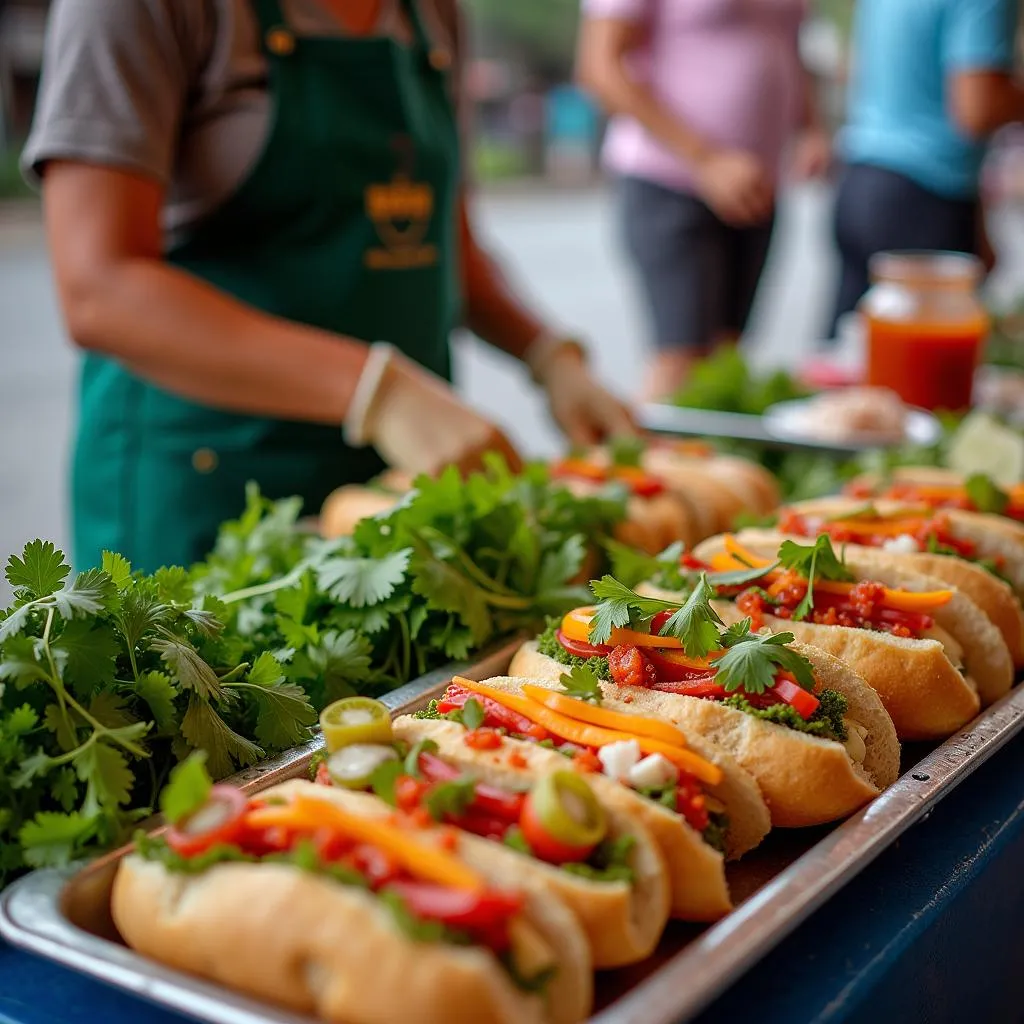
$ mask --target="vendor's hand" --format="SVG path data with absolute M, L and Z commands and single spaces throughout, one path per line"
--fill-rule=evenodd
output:
M 637 430 L 632 414 L 626 405 L 597 382 L 587 368 L 582 348 L 576 342 L 546 340 L 536 343 L 526 356 L 536 380 L 546 391 L 552 416 L 574 446 L 588 446 L 619 436 L 636 434 Z
M 421 473 L 436 474 L 449 465 L 455 465 L 463 475 L 481 468 L 485 453 L 494 452 L 502 455 L 513 472 L 521 469 L 521 459 L 511 442 L 495 425 L 462 402 L 448 383 L 393 350 L 376 347 L 391 354 L 381 373 L 374 373 L 369 364 L 363 375 L 373 374 L 365 392 L 358 396 L 346 422 L 346 435 L 352 443 L 373 445 L 391 467 L 413 475 Z
M 770 216 L 774 202 L 774 192 L 770 177 L 762 161 L 753 154 L 742 150 L 725 149 L 712 151 L 696 165 L 697 184 L 702 198 L 717 216 L 726 223 L 738 227 L 751 226 L 766 221 Z
M 827 132 L 819 128 L 806 129 L 797 139 L 793 153 L 791 169 L 792 174 L 799 182 L 823 177 L 830 169 L 833 155 L 831 138 Z

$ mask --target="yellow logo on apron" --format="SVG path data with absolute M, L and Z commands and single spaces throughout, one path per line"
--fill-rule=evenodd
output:
M 364 191 L 365 210 L 375 226 L 382 246 L 369 248 L 364 255 L 364 262 L 372 269 L 411 269 L 434 265 L 439 260 L 436 245 L 424 242 L 434 210 L 434 192 L 430 185 L 412 180 L 402 172 L 396 174 L 389 183 L 368 185 Z

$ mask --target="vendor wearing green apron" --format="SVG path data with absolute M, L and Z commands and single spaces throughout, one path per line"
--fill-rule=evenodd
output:
M 517 458 L 505 436 L 450 389 L 449 333 L 460 323 L 526 363 L 548 395 L 553 415 L 574 442 L 585 444 L 632 428 L 627 410 L 592 379 L 578 344 L 555 335 L 518 301 L 475 241 L 466 212 L 455 101 L 460 35 L 455 0 L 53 0 L 36 121 L 23 157 L 27 173 L 41 178 L 57 286 L 70 334 L 84 351 L 72 485 L 75 562 L 95 565 L 104 549 L 121 551 L 143 570 L 200 559 L 211 548 L 219 523 L 241 512 L 246 480 L 256 480 L 268 496 L 301 495 L 310 514 L 337 485 L 368 480 L 388 464 L 408 472 L 433 471 L 453 463 L 470 470 L 489 449 Z

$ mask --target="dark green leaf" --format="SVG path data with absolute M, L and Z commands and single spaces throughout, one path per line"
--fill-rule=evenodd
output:
M 53 812 L 38 812 L 33 819 L 22 826 L 18 834 L 19 840 L 24 848 L 24 859 L 30 866 L 38 868 L 64 866 L 74 858 L 79 847 L 89 839 L 95 827 L 95 820 L 78 813 L 65 814 Z
M 564 541 L 560 547 L 543 555 L 537 580 L 536 593 L 542 594 L 560 587 L 575 577 L 584 563 L 587 552 L 586 542 L 581 535 L 572 535 Z
M 55 735 L 58 745 L 63 752 L 71 751 L 78 746 L 78 739 L 75 724 L 70 711 L 63 709 L 57 703 L 47 705 L 44 714 L 44 726 Z
M 779 560 L 763 568 L 757 568 L 716 572 L 707 573 L 708 583 L 715 589 L 729 587 L 744 586 L 760 579 L 780 566 Z
M 129 802 L 134 778 L 124 754 L 103 742 L 97 742 L 85 748 L 72 760 L 79 780 L 87 785 L 100 806 L 113 809 Z
M 597 675 L 589 666 L 578 665 L 571 668 L 569 672 L 561 674 L 560 683 L 568 694 L 576 698 L 596 705 L 600 705 L 602 698 L 600 682 Z
M 443 821 L 450 816 L 458 818 L 472 805 L 475 794 L 476 782 L 469 777 L 438 784 L 431 788 L 425 797 L 424 804 L 431 817 L 436 821 Z
M 463 706 L 460 710 L 460 720 L 466 729 L 471 731 L 481 727 L 485 721 L 486 715 L 483 707 L 477 699 L 471 697 L 466 700 Z
M 35 682 L 43 680 L 48 676 L 48 669 L 39 658 L 36 639 L 26 636 L 17 636 L 6 641 L 0 651 L 0 682 L 7 681 L 11 682 L 19 689 L 23 689 Z
M 189 704 L 181 724 L 181 734 L 193 749 L 206 750 L 210 772 L 216 780 L 231 774 L 237 765 L 244 766 L 253 764 L 265 755 L 260 747 L 231 729 L 208 702 L 194 692 L 189 695 Z
M 621 436 L 612 438 L 609 444 L 609 449 L 613 465 L 623 467 L 640 467 L 643 455 L 647 446 L 645 440 L 638 436 Z
M 112 683 L 116 672 L 116 660 L 121 648 L 120 643 L 112 628 L 105 623 L 83 618 L 67 621 L 59 638 L 51 645 L 54 652 L 65 657 L 63 677 L 69 686 L 80 696 L 86 696 Z
M 812 691 L 815 684 L 812 666 L 802 655 L 786 646 L 794 640 L 793 633 L 761 634 L 750 633 L 750 620 L 746 619 L 728 629 L 722 636 L 727 652 L 716 660 L 717 671 L 716 679 L 728 692 L 741 691 L 750 694 L 760 694 L 771 688 L 779 671 L 786 671 L 793 675 L 800 686 Z
M 57 610 L 64 619 L 71 619 L 80 616 L 95 615 L 104 610 L 116 591 L 110 577 L 100 569 L 91 569 L 78 575 L 73 584 L 53 593 L 53 600 Z
M 203 659 L 188 639 L 174 635 L 168 629 L 157 626 L 158 635 L 150 643 L 151 649 L 158 653 L 169 670 L 172 677 L 183 689 L 193 691 L 202 697 L 224 699 L 224 691 L 214 671 Z
M 63 767 L 53 774 L 50 786 L 50 795 L 61 807 L 64 812 L 70 812 L 77 804 L 79 800 L 79 793 L 77 785 L 75 772 L 67 767 Z
M 397 779 L 404 774 L 404 767 L 401 761 L 395 760 L 388 760 L 379 765 L 372 773 L 370 779 L 370 786 L 375 795 L 392 806 L 397 806 L 397 801 L 395 791 Z
M 714 593 L 705 574 L 701 573 L 699 580 L 685 602 L 660 629 L 660 635 L 674 637 L 680 640 L 686 653 L 692 657 L 701 658 L 720 647 L 719 630 L 722 620 L 711 604 Z
M 167 735 L 175 732 L 178 724 L 176 710 L 174 704 L 177 692 L 169 676 L 162 672 L 150 671 L 141 674 L 134 686 L 134 691 L 148 706 L 160 733 Z
M 422 739 L 417 742 L 409 752 L 404 761 L 404 773 L 415 778 L 420 778 L 419 759 L 421 754 L 425 752 L 432 753 L 436 752 L 438 749 L 437 743 L 430 739 Z
M 12 554 L 8 561 L 5 575 L 12 588 L 17 591 L 28 591 L 33 597 L 38 598 L 49 596 L 62 587 L 64 582 L 70 571 L 70 566 L 65 562 L 63 553 L 50 542 L 37 539 L 26 544 L 21 557 Z
M 135 724 L 138 720 L 128 711 L 124 697 L 110 691 L 104 691 L 95 695 L 89 704 L 88 708 L 90 715 L 106 727 L 112 729 L 118 729 Z
M 156 586 L 158 599 L 165 603 L 188 604 L 193 600 L 194 589 L 189 577 L 187 570 L 179 566 L 159 568 L 154 575 L 153 580 Z

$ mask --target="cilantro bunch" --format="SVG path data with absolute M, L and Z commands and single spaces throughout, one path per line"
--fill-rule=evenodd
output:
M 302 688 L 286 681 L 280 662 L 268 651 L 251 656 L 246 646 L 224 629 L 223 607 L 212 598 L 198 596 L 184 568 L 162 569 L 150 577 L 135 572 L 119 555 L 105 554 L 102 566 L 74 576 L 60 551 L 48 542 L 33 541 L 7 562 L 6 577 L 15 591 L 15 603 L 0 615 L 0 883 L 25 867 L 64 863 L 73 856 L 112 845 L 124 837 L 131 823 L 149 815 L 170 766 L 196 748 L 206 751 L 211 770 L 219 776 L 305 739 L 316 716 Z
M 336 698 L 361 693 L 380 693 L 580 603 L 587 593 L 575 582 L 596 553 L 589 540 L 607 534 L 624 515 L 623 502 L 609 498 L 579 499 L 551 483 L 540 466 L 516 477 L 494 462 L 486 472 L 463 482 L 453 470 L 436 480 L 424 480 L 394 511 L 361 523 L 354 537 L 326 542 L 301 529 L 298 499 L 270 502 L 251 487 L 243 516 L 223 526 L 213 554 L 190 570 L 174 566 L 143 576 L 117 554 L 105 554 L 102 566 L 71 577 L 71 569 L 53 545 L 35 540 L 6 566 L 16 602 L 0 615 L 0 885 L 27 867 L 54 865 L 112 846 L 153 809 L 167 772 L 194 750 L 203 750 L 215 779 L 307 739 L 318 710 Z

